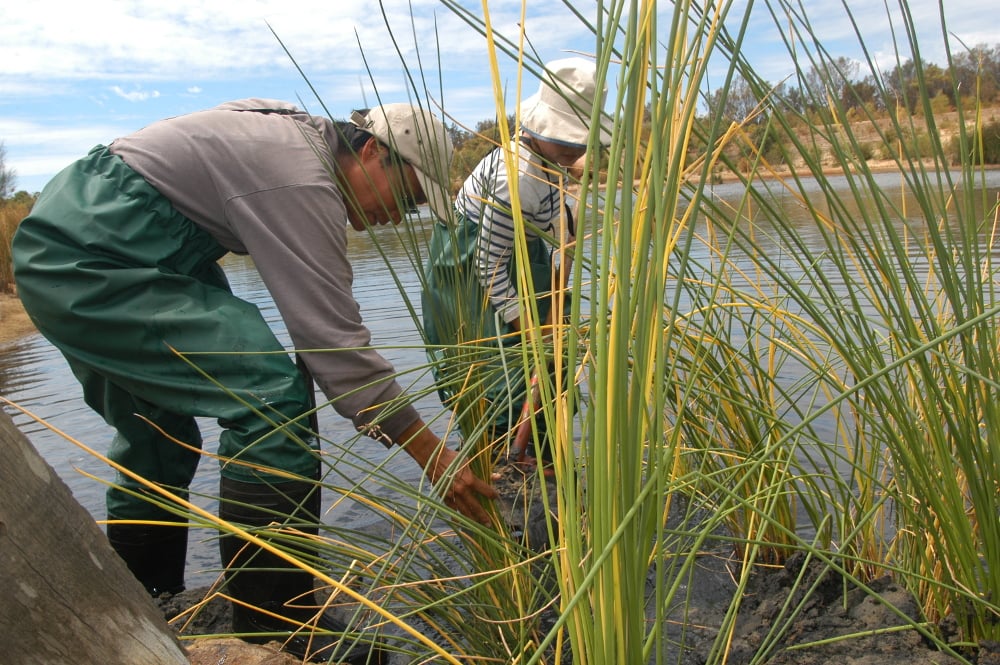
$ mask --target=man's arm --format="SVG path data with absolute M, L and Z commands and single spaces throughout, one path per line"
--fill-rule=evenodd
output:
M 422 420 L 418 419 L 405 430 L 396 441 L 417 463 L 432 482 L 437 483 L 446 473 L 457 457 L 457 453 L 445 446 L 441 440 L 428 429 Z M 482 499 L 497 499 L 497 493 L 494 487 L 473 474 L 466 463 L 454 472 L 449 485 L 444 491 L 444 498 L 447 505 L 458 510 L 470 518 L 486 525 L 490 524 L 489 515 L 482 505 Z

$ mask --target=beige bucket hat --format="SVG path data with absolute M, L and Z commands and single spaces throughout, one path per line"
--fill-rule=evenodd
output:
M 413 168 L 432 212 L 442 219 L 448 219 L 452 208 L 449 186 L 449 169 L 453 153 L 453 145 L 444 125 L 439 119 L 429 112 L 406 103 L 391 103 L 372 108 L 366 114 L 354 113 L 350 120 L 360 128 L 370 133 L 392 149 Z
M 552 61 L 547 64 L 538 92 L 522 102 L 521 126 L 532 134 L 549 141 L 576 146 L 586 146 L 589 142 L 590 120 L 595 104 L 603 111 L 608 87 L 602 82 L 600 96 L 597 95 L 596 68 L 592 62 L 582 58 L 572 57 Z M 603 126 L 600 130 L 600 142 L 605 145 L 610 143 L 610 137 Z

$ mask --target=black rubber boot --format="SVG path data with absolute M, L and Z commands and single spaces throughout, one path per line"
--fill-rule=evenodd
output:
M 154 598 L 165 593 L 175 594 L 185 590 L 184 577 L 187 546 L 188 530 L 186 526 L 137 525 L 131 524 L 107 524 L 107 536 L 113 548 L 125 562 L 132 573 L 145 587 Z
M 277 556 L 254 546 L 235 536 L 225 536 L 220 539 L 221 560 L 226 567 L 227 593 L 248 606 L 233 602 L 233 633 L 250 642 L 282 641 L 284 651 L 315 662 L 340 662 L 355 665 L 385 662 L 379 649 L 363 644 L 355 645 L 349 651 L 339 647 L 340 635 L 323 635 L 325 631 L 344 633 L 348 626 L 325 612 L 315 621 L 318 606 L 313 594 L 313 577 Z M 289 482 L 270 485 L 243 482 L 223 478 L 221 483 L 219 516 L 226 521 L 248 527 L 262 527 L 278 522 L 306 533 L 318 534 L 320 492 L 318 487 L 306 482 Z M 302 551 L 303 556 L 314 556 L 316 551 Z M 266 613 L 278 615 L 288 620 L 284 621 Z M 309 630 L 314 625 L 316 634 Z

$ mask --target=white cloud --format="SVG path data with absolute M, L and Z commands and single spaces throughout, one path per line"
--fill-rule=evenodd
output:
M 78 125 L 55 126 L 35 121 L 0 117 L 0 134 L 7 146 L 19 149 L 25 146 L 40 146 L 44 152 L 60 152 L 65 150 L 74 151 L 87 150 L 98 142 L 111 140 L 122 133 L 124 126 L 105 123 L 95 123 L 84 126 Z
M 55 174 L 69 164 L 83 156 L 95 145 L 108 143 L 116 137 L 135 129 L 124 124 L 86 123 L 59 126 L 28 120 L 13 119 L 0 116 L 0 139 L 4 142 L 7 153 L 7 164 L 14 169 L 18 188 L 31 192 L 40 191 L 46 182 Z
M 980 0 L 951 0 L 942 4 L 923 0 L 906 3 L 822 2 L 814 0 L 766 0 L 754 4 L 741 52 L 759 75 L 772 82 L 783 80 L 795 71 L 793 51 L 799 67 L 808 71 L 811 67 L 808 54 L 816 54 L 819 44 L 830 58 L 846 57 L 862 63 L 861 76 L 872 73 L 864 62 L 866 50 L 877 72 L 895 66 L 897 58 L 901 61 L 912 60 L 913 52 L 907 38 L 907 23 L 911 24 L 916 35 L 922 60 L 943 66 L 947 66 L 946 39 L 953 52 L 961 50 L 960 40 L 970 46 L 982 43 L 1000 44 L 1000 29 L 984 29 Z M 736 0 L 726 24 L 734 33 L 746 14 L 748 0 Z M 909 19 L 904 20 L 901 5 L 909 10 Z M 947 28 L 947 37 L 942 30 L 942 10 Z
M 151 91 L 136 90 L 129 92 L 116 85 L 111 87 L 112 92 L 124 99 L 131 102 L 140 102 L 152 99 L 160 98 L 160 92 L 155 90 Z

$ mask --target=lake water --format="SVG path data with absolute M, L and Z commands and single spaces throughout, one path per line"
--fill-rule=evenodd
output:
M 80 390 L 62 357 L 40 335 L 34 334 L 0 348 L 0 393 L 50 424 L 103 454 L 112 437 L 112 430 L 81 401 Z M 419 335 L 400 290 L 386 266 L 386 261 L 366 234 L 350 233 L 350 250 L 355 277 L 355 295 L 373 335 L 373 344 L 387 347 L 383 354 L 401 370 L 419 367 L 425 362 Z M 104 518 L 104 486 L 89 475 L 108 481 L 113 476 L 105 465 L 53 431 L 19 412 L 10 411 L 16 423 L 70 488 L 77 500 L 97 519 Z M 383 464 L 401 479 L 417 483 L 421 472 L 406 455 L 388 451 L 373 441 L 357 438 L 350 423 L 328 408 L 320 411 L 320 429 L 326 438 L 341 441 L 353 441 L 358 453 L 373 464 Z M 290 346 L 284 327 L 249 258 L 228 255 L 222 262 L 235 294 L 259 306 L 283 344 Z M 402 290 L 419 311 L 419 283 L 402 242 L 395 238 L 393 228 L 378 229 L 380 243 L 398 274 Z M 216 578 L 219 565 L 215 542 L 208 536 L 194 535 L 189 546 L 188 585 L 208 584 Z M 323 518 L 356 529 L 383 530 L 382 520 L 361 505 L 340 504 Z M 217 464 L 207 460 L 202 463 L 192 486 L 192 494 L 217 495 Z M 809 244 L 811 219 L 789 195 L 787 214 L 801 218 L 803 236 Z M 433 392 L 415 404 L 427 419 L 440 413 L 440 405 Z M 201 420 L 206 450 L 212 450 L 219 431 L 214 421 Z M 1000 171 L 992 171 L 985 185 L 994 201 L 1000 188 Z M 887 194 L 899 186 L 899 175 L 893 174 L 877 176 Z M 739 188 L 733 184 L 714 187 L 713 195 L 723 197 L 738 195 Z M 430 388 L 430 378 L 424 373 L 412 377 L 417 387 Z M 214 513 L 211 499 L 194 501 Z M 422 222 L 417 234 L 426 233 L 430 224 Z M 819 248 L 822 242 L 818 232 L 812 238 Z M 440 422 L 434 428 L 442 435 Z

